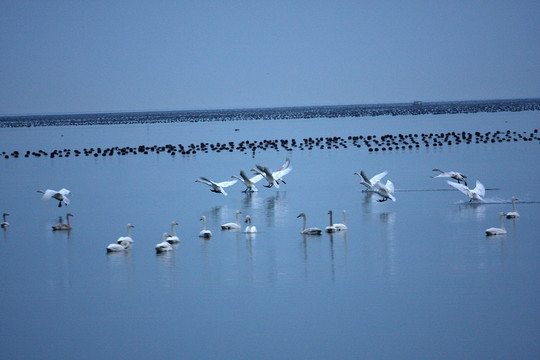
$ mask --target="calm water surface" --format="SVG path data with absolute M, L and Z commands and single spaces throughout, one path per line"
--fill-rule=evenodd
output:
M 173 358 L 191 359 L 468 358 L 538 358 L 540 354 L 540 244 L 538 233 L 540 220 L 539 143 L 515 142 L 372 153 L 352 147 L 332 150 L 261 151 L 255 154 L 238 152 L 171 156 L 165 153 L 134 156 L 0 159 L 1 210 L 9 213 L 10 228 L 0 231 L 0 353 L 2 358 Z M 540 125 L 538 112 L 486 114 L 242 122 L 4 129 L 0 130 L 1 151 L 149 145 L 290 138 L 458 131 L 532 131 Z M 258 184 L 259 194 L 245 195 L 241 183 L 230 187 L 226 198 L 193 181 L 202 175 L 220 182 L 262 163 L 276 170 L 288 156 L 294 168 L 278 191 Z M 450 188 L 443 179 L 431 179 L 433 167 L 467 173 L 471 185 L 477 178 L 486 185 L 488 204 L 470 205 L 462 194 Z M 397 202 L 376 203 L 376 197 L 365 194 L 354 172 L 364 169 L 370 176 L 387 169 L 396 189 Z M 342 210 L 347 210 L 348 232 L 302 237 L 299 213 L 306 212 L 308 225 L 323 228 L 329 223 L 328 210 L 334 210 L 334 221 L 340 223 Z M 520 219 L 505 221 L 507 236 L 486 238 L 483 230 L 499 224 L 498 212 L 512 210 L 511 196 L 518 196 Z M 218 229 L 221 223 L 233 221 L 237 209 L 250 216 L 260 232 L 254 235 Z M 154 248 L 174 219 L 180 223 L 177 231 L 181 241 L 172 253 L 156 256 Z M 133 224 L 134 247 L 126 254 L 106 254 L 106 246 L 125 234 L 127 222 Z M 71 189 L 70 207 L 57 208 L 54 201 L 42 202 L 36 189 Z M 74 213 L 72 232 L 53 232 L 50 227 L 68 212 Z M 214 235 L 209 241 L 198 237 L 204 214 Z

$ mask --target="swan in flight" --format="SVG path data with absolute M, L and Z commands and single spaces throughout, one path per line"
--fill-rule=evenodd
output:
M 370 179 L 368 179 L 364 171 L 362 169 L 360 173 L 356 172 L 352 175 L 358 175 L 361 179 L 361 184 L 365 186 L 368 189 L 364 191 L 375 191 L 374 189 L 374 185 L 378 182 L 385 176 L 388 174 L 388 171 L 385 171 L 378 174 L 374 176 Z
M 501 228 L 494 228 L 496 227 L 489 228 L 485 230 L 486 234 L 486 236 L 499 235 L 503 235 L 507 233 L 507 232 L 504 226 L 503 219 L 506 215 L 506 214 L 501 212 L 500 215 L 500 224 Z
M 178 225 L 180 225 L 175 221 L 174 220 L 171 224 L 171 231 L 172 235 L 167 238 L 166 241 L 172 244 L 173 243 L 178 243 L 180 240 L 177 235 L 175 230 L 175 226 Z
M 511 212 L 506 213 L 506 218 L 509 219 L 513 219 L 521 217 L 517 211 L 515 203 L 516 200 L 520 200 L 518 198 L 514 197 L 512 197 L 513 211 Z
M 435 178 L 452 178 L 456 180 L 459 183 L 463 182 L 466 187 L 467 185 L 466 178 L 468 177 L 458 172 L 452 171 L 446 172 L 436 168 L 435 168 L 431 171 L 437 171 L 442 173 L 432 177 Z
M 484 201 L 483 197 L 485 196 L 485 189 L 484 185 L 477 180 L 476 179 L 476 184 L 475 188 L 471 190 L 465 185 L 449 181 L 447 181 L 447 183 L 469 197 L 471 202 L 473 200 Z
M 200 177 L 199 179 L 195 180 L 195 182 L 199 182 L 207 185 L 211 187 L 210 191 L 217 193 L 221 193 L 226 196 L 228 195 L 224 188 L 234 185 L 237 181 L 238 180 L 226 181 L 217 183 L 210 180 L 204 177 Z
M 47 200 L 51 198 L 53 198 L 59 201 L 58 207 L 62 207 L 62 201 L 66 206 L 70 204 L 70 200 L 66 197 L 72 193 L 70 191 L 64 188 L 63 188 L 59 191 L 54 191 L 56 190 L 47 189 L 46 191 L 40 190 L 36 191 L 43 194 L 42 199 L 43 200 Z
M 231 177 L 241 181 L 246 187 L 247 188 L 241 192 L 257 192 L 258 190 L 255 185 L 255 184 L 263 178 L 263 175 L 259 173 L 253 177 L 249 178 L 248 177 L 244 170 L 240 170 L 240 177 L 234 175 L 232 176 Z
M 306 214 L 302 212 L 296 217 L 298 218 L 303 217 L 303 225 L 302 229 L 300 233 L 302 234 L 309 235 L 320 235 L 322 231 L 321 229 L 314 227 L 306 228 Z
M 231 222 L 229 223 L 222 224 L 221 227 L 222 230 L 237 230 L 241 229 L 241 226 L 239 220 L 239 214 L 242 212 L 239 210 L 237 210 L 235 214 L 236 214 L 236 223 Z
M 285 163 L 277 170 L 275 172 L 271 172 L 269 168 L 265 166 L 256 165 L 256 169 L 250 169 L 254 172 L 262 176 L 268 181 L 268 185 L 262 185 L 270 189 L 273 185 L 274 186 L 279 189 L 279 181 L 280 181 L 286 184 L 287 183 L 283 180 L 283 176 L 287 175 L 292 169 L 290 165 L 290 159 L 287 157 Z
M 71 213 L 67 213 L 66 218 L 67 223 L 63 223 L 61 222 L 57 224 L 52 226 L 52 228 L 54 231 L 61 230 L 71 230 L 72 228 L 72 226 L 70 224 L 70 217 L 73 216 Z
M 131 238 L 131 234 L 130 229 L 135 227 L 133 225 L 129 223 L 127 225 L 127 236 L 120 237 L 117 239 L 117 243 L 119 244 L 124 243 L 133 244 L 133 239 Z
M 256 227 L 253 225 L 251 225 L 251 217 L 248 215 L 246 215 L 245 222 L 246 223 L 248 224 L 245 229 L 245 232 L 248 233 L 256 233 L 257 231 Z
M 338 224 L 333 224 L 337 231 L 341 231 L 349 229 L 348 228 L 346 224 L 346 210 L 343 210 L 343 222 L 342 224 L 336 223 Z
M 199 234 L 199 237 L 208 238 L 210 238 L 212 235 L 211 231 L 206 229 L 206 218 L 207 217 L 203 216 L 199 219 L 202 221 L 203 221 L 203 228 Z
M 330 225 L 325 228 L 325 231 L 328 233 L 333 233 L 337 231 L 337 230 L 333 223 L 333 214 L 332 210 L 329 210 L 328 214 L 330 215 Z
M 167 240 L 168 237 L 171 237 L 171 235 L 167 233 L 164 233 L 162 237 L 162 239 L 163 241 L 155 246 L 156 252 L 157 253 L 167 252 L 173 250 L 173 248 L 169 242 Z
M 9 223 L 6 221 L 6 217 L 10 215 L 9 213 L 3 213 L 3 221 L 4 222 L 0 223 L 0 227 L 5 229 L 9 227 Z
M 394 187 L 393 183 L 389 180 L 387 180 L 386 184 L 383 184 L 379 181 L 374 184 L 373 188 L 374 192 L 375 192 L 381 196 L 382 196 L 382 199 L 378 199 L 377 202 L 382 202 L 386 201 L 390 199 L 395 202 L 396 200 L 394 196 L 393 195 L 394 191 Z

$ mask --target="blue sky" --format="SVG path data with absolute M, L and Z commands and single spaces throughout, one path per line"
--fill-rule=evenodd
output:
M 414 100 L 439 101 L 540 97 L 540 1 L 259 1 L 0 1 L 0 114 L 27 114 L 237 108 L 312 105 L 409 102 Z

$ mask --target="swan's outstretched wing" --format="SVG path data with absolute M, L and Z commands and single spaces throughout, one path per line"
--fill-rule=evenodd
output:
M 232 180 L 230 181 L 226 181 L 217 183 L 213 183 L 223 188 L 231 186 L 235 184 L 238 180 Z
M 476 185 L 473 191 L 475 192 L 482 197 L 486 196 L 485 195 L 485 188 L 483 184 L 477 180 L 476 181 Z
M 200 182 L 209 186 L 213 186 L 212 187 L 216 185 L 214 182 L 204 177 L 201 177 L 195 181 Z
M 382 178 L 388 174 L 388 171 L 384 171 L 384 172 L 378 174 L 373 177 L 368 181 L 372 183 L 370 184 L 374 184 L 382 179 Z M 367 183 L 367 178 L 363 172 L 362 170 L 361 174 L 363 178 L 364 178 Z
M 72 192 L 67 189 L 63 188 L 59 191 L 58 192 L 64 196 L 70 195 L 71 193 Z
M 54 190 L 48 189 L 44 192 L 43 193 L 42 200 L 47 200 L 53 197 L 57 192 Z
M 470 197 L 470 189 L 466 186 L 465 185 L 449 181 L 446 182 L 464 194 Z
M 288 174 L 292 169 L 292 167 L 288 167 L 276 171 L 272 173 L 272 175 L 275 179 L 279 179 Z
M 395 193 L 394 192 L 394 187 L 393 183 L 389 180 L 388 180 L 385 186 L 385 187 L 389 194 Z M 395 201 L 395 199 L 392 200 Z

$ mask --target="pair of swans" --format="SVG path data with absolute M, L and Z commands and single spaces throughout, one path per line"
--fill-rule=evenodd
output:
M 501 212 L 499 216 L 500 218 L 500 226 L 502 227 L 498 228 L 492 227 L 485 230 L 486 236 L 504 235 L 508 233 L 507 232 L 504 226 L 503 219 L 507 214 Z
M 130 249 L 132 244 L 133 244 L 133 240 L 131 237 L 131 228 L 135 228 L 133 227 L 135 226 L 130 223 L 128 224 L 127 225 L 127 236 L 123 236 L 118 238 L 116 243 L 111 244 L 107 246 L 107 252 L 121 252 L 126 251 Z
M 10 215 L 9 213 L 3 213 L 3 220 L 1 224 L 0 222 L 0 227 L 6 229 L 9 227 L 9 223 L 7 222 L 6 217 Z
M 431 176 L 434 178 L 450 178 L 455 179 L 458 183 L 459 185 L 462 181 L 466 187 L 467 185 L 466 178 L 468 177 L 463 174 L 455 171 L 452 171 L 446 172 L 436 168 L 435 168 L 431 171 L 437 171 L 441 173 L 435 176 Z
M 328 213 L 330 217 L 330 222 L 329 226 L 326 227 L 325 230 L 328 233 L 333 233 L 335 232 L 347 230 L 348 228 L 346 224 L 346 212 L 347 211 L 343 210 L 343 223 L 341 224 L 338 223 L 334 224 L 333 221 L 333 213 L 330 209 Z
M 236 217 L 236 223 L 231 222 L 229 223 L 222 224 L 221 227 L 222 230 L 240 230 L 241 226 L 239 220 L 239 216 L 242 212 L 238 209 L 235 213 Z M 256 227 L 250 223 L 252 222 L 250 215 L 247 215 L 244 222 L 248 224 L 245 229 L 246 234 L 247 233 L 256 233 L 257 231 Z
M 179 225 L 177 221 L 172 221 L 171 224 L 171 229 L 172 235 L 166 232 L 163 233 L 162 238 L 162 242 L 157 244 L 156 245 L 155 247 L 156 253 L 162 253 L 171 251 L 174 249 L 172 245 L 172 244 L 176 244 L 181 241 L 180 240 L 177 235 L 175 230 L 175 226 Z
M 466 185 L 449 181 L 447 181 L 447 183 L 461 192 L 469 197 L 470 198 L 469 202 L 474 200 L 479 201 L 484 201 L 485 193 L 485 188 L 483 184 L 477 180 L 476 179 L 476 184 L 475 188 L 471 190 Z
M 66 206 L 70 203 L 70 199 L 66 196 L 71 194 L 70 190 L 63 188 L 58 191 L 49 189 L 45 190 L 47 191 L 39 190 L 36 191 L 43 194 L 42 199 L 43 200 L 49 200 L 49 199 L 53 198 L 59 201 L 58 207 L 61 207 L 63 202 Z
M 63 223 L 61 222 L 57 224 L 52 226 L 53 231 L 72 230 L 72 227 L 70 223 L 70 217 L 73 216 L 71 213 L 67 213 L 66 218 L 66 223 Z

